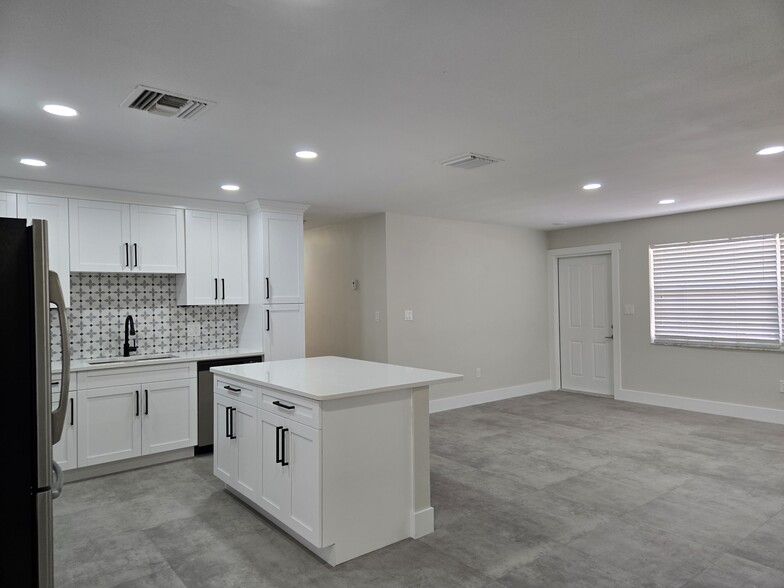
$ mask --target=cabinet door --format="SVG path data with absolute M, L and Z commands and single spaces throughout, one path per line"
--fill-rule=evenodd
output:
M 304 358 L 305 354 L 304 304 L 268 305 L 263 308 L 263 347 L 266 361 Z
M 316 546 L 321 547 L 321 431 L 287 419 L 286 424 L 286 459 L 289 463 L 291 491 L 290 506 L 290 517 L 287 522 L 291 528 Z
M 65 422 L 60 441 L 54 445 L 52 450 L 53 460 L 59 464 L 63 470 L 69 470 L 77 467 L 76 410 L 76 392 L 72 390 L 69 395 L 69 405 L 67 409 Z M 59 407 L 60 393 L 53 394 L 52 403 L 53 409 Z
M 48 243 L 49 267 L 58 274 L 64 295 L 66 306 L 70 308 L 70 267 L 68 207 L 68 200 L 64 198 L 19 194 L 17 198 L 18 214 L 19 218 L 25 218 L 30 222 L 34 219 L 45 219 L 48 223 Z
M 147 273 L 185 273 L 185 252 L 184 211 L 179 209 L 151 206 L 130 205 L 130 238 L 132 250 L 131 265 L 132 270 Z
M 17 217 L 17 198 L 16 194 L 3 192 L 0 192 L 0 217 L 15 218 Z
M 248 304 L 248 250 L 247 217 L 240 215 L 218 214 L 218 276 L 220 283 L 219 302 L 226 304 Z
M 142 393 L 142 451 L 143 455 L 193 446 L 196 444 L 196 380 L 186 379 L 146 384 L 141 387 Z
M 256 500 L 260 466 L 258 459 L 259 448 L 257 426 L 257 409 L 242 402 L 235 402 L 232 418 L 232 423 L 237 453 L 237 473 L 234 488 L 249 498 Z
M 184 277 L 178 277 L 178 304 L 197 305 L 213 305 L 217 303 L 218 295 L 217 287 L 218 269 L 218 234 L 217 213 L 188 210 L 185 213 L 186 241 L 186 273 Z
M 130 271 L 131 260 L 130 241 L 129 205 L 110 202 L 87 201 L 70 199 L 69 204 L 69 222 L 71 269 L 78 272 L 121 272 Z
M 282 432 L 285 427 L 285 419 L 264 410 L 258 410 L 258 416 L 261 472 L 257 497 L 258 504 L 282 521 L 286 521 L 290 508 L 290 488 L 289 467 L 279 462 L 283 449 Z
M 265 279 L 269 279 L 269 293 L 265 282 L 265 303 L 273 304 L 286 303 L 304 303 L 304 233 L 302 217 L 296 214 L 274 213 L 264 213 L 264 265 Z
M 213 457 L 214 475 L 227 484 L 233 486 L 237 476 L 237 456 L 236 447 L 229 435 L 230 428 L 231 411 L 235 406 L 236 402 L 219 395 L 214 395 L 214 402 L 214 452 Z
M 79 390 L 77 406 L 79 426 L 77 431 L 78 465 L 82 467 L 134 457 L 141 455 L 141 402 L 138 385 L 126 385 L 107 388 Z

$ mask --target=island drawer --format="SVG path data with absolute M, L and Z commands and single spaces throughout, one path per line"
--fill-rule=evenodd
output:
M 321 425 L 320 402 L 298 396 L 266 388 L 262 388 L 262 401 L 258 406 L 264 410 L 284 417 L 316 429 L 321 429 Z
M 261 394 L 259 388 L 245 382 L 219 376 L 215 376 L 214 394 L 218 394 L 239 400 L 255 407 Z

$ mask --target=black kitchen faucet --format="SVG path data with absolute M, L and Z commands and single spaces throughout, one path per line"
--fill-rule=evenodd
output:
M 129 336 L 131 335 L 135 336 L 136 334 L 134 323 L 132 316 L 128 315 L 125 320 L 125 337 L 123 349 L 123 357 L 129 357 L 131 351 L 137 351 L 137 344 L 136 337 L 134 337 L 134 344 L 132 347 L 129 343 Z

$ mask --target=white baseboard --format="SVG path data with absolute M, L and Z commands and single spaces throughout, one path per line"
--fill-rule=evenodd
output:
M 548 391 L 552 389 L 550 380 L 536 382 L 460 395 L 437 399 L 430 399 L 430 413 L 434 413 L 459 408 L 522 396 Z
M 433 532 L 434 530 L 434 510 L 432 506 L 412 513 L 411 524 L 411 537 L 417 539 Z
M 664 394 L 621 389 L 615 398 L 618 400 L 705 413 L 777 424 L 784 424 L 784 410 L 759 407 L 670 395 Z

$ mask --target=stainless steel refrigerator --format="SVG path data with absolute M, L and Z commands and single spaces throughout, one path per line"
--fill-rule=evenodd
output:
M 63 428 L 69 393 L 69 353 L 67 323 L 62 293 L 57 274 L 48 270 L 47 221 L 34 220 L 29 227 L 24 219 L 0 219 L 0 361 L 2 365 L 2 388 L 3 422 L 0 428 L 0 440 L 4 458 L 2 468 L 2 518 L 0 528 L 3 538 L 0 560 L 0 586 L 53 587 L 52 501 L 62 490 L 62 473 L 52 459 L 52 446 L 59 441 Z M 52 407 L 50 333 L 50 304 L 56 308 L 62 335 L 62 382 L 59 406 Z

